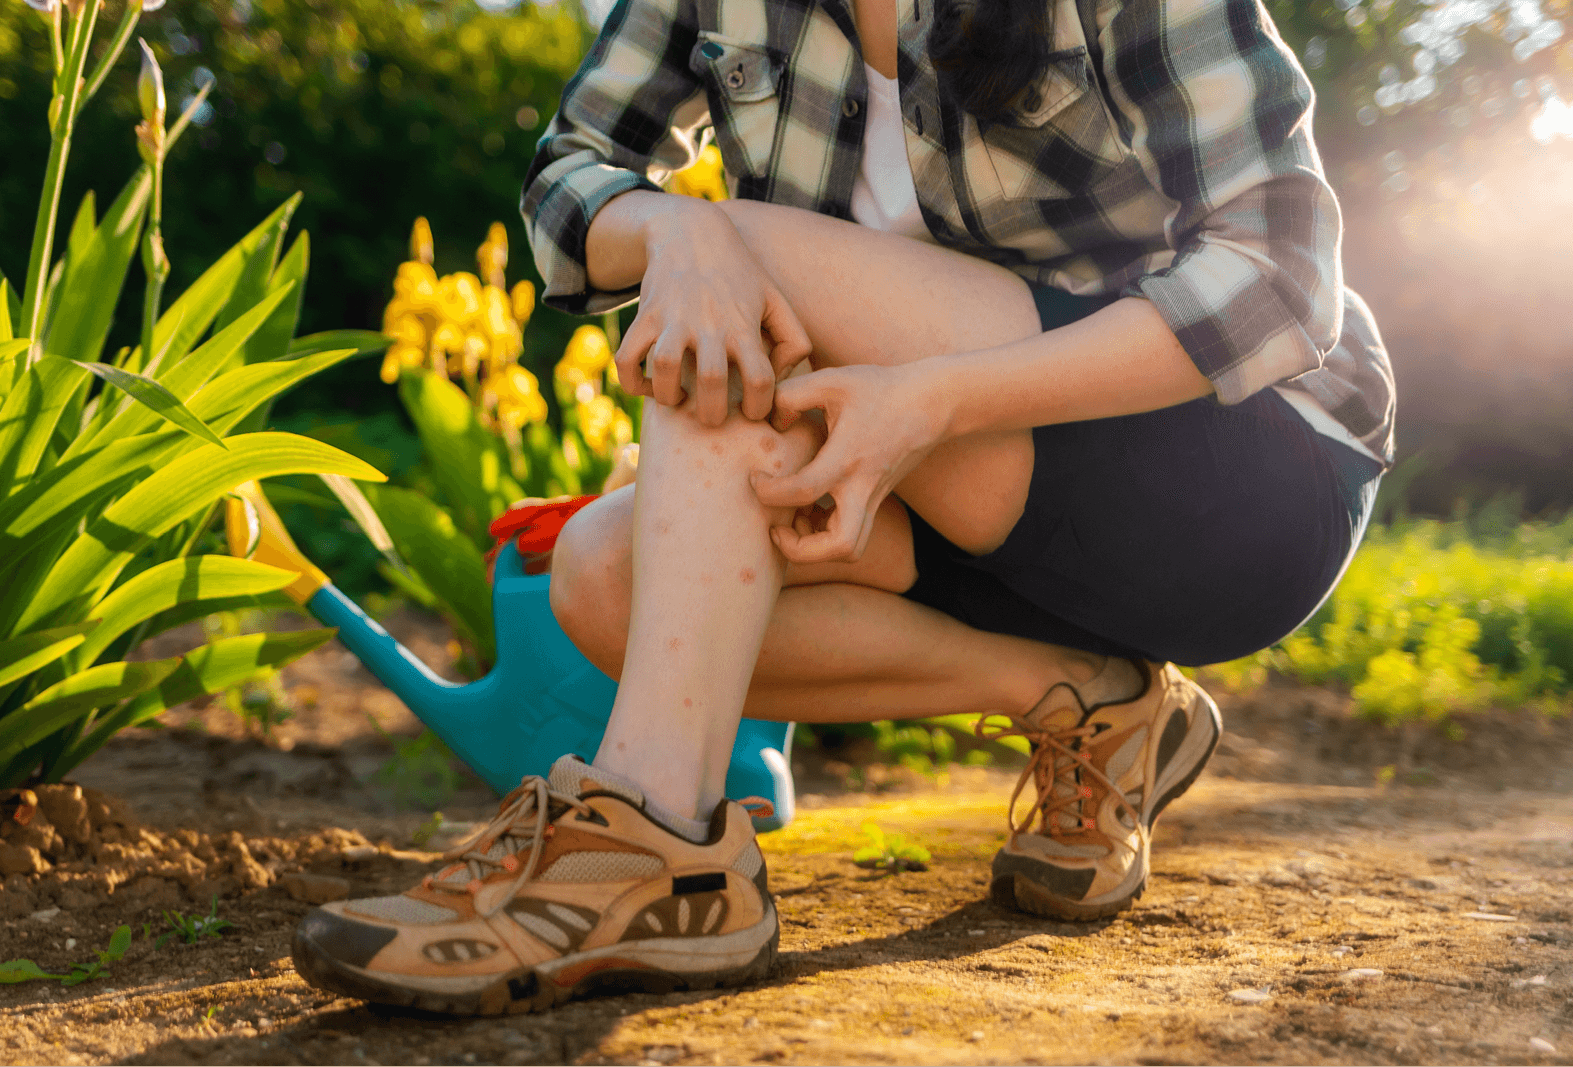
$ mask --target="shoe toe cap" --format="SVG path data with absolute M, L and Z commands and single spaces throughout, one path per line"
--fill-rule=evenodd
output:
M 338 962 L 364 969 L 380 951 L 395 939 L 398 932 L 395 927 L 365 922 L 346 917 L 331 906 L 313 908 L 297 927 L 296 943 L 309 945 L 312 950 Z

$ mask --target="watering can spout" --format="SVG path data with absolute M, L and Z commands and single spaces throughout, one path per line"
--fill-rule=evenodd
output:
M 439 677 L 347 597 L 299 551 L 258 485 L 253 481 L 238 488 L 225 507 L 229 551 L 300 574 L 285 593 L 321 622 L 338 628 L 340 641 L 464 762 L 500 795 L 512 791 L 526 775 L 546 775 L 555 759 L 568 752 L 590 760 L 599 747 L 617 691 L 617 684 L 586 660 L 556 622 L 549 603 L 549 575 L 528 575 L 513 543 L 504 544 L 495 561 L 493 603 L 498 661 L 487 676 L 463 686 Z M 793 786 L 789 764 L 791 724 L 742 720 L 727 779 L 727 794 L 737 800 L 756 795 L 770 801 L 775 813 L 754 818 L 758 831 L 780 828 L 793 817 Z

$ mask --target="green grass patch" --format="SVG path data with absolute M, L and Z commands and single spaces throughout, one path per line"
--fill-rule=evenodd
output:
M 1271 669 L 1308 683 L 1341 683 L 1350 689 L 1360 714 L 1382 722 L 1443 721 L 1453 715 L 1487 708 L 1534 706 L 1555 714 L 1567 711 L 1573 668 L 1573 517 L 1557 523 L 1525 523 L 1486 535 L 1464 523 L 1418 521 L 1372 530 L 1336 590 L 1308 624 L 1275 647 L 1213 670 L 1232 682 L 1246 685 Z

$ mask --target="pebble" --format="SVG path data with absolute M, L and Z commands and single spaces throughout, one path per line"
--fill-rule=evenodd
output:
M 968 1041 L 971 1042 L 980 1042 L 984 1039 L 985 1035 L 983 1031 L 974 1031 L 969 1034 Z
M 984 929 L 971 929 L 967 931 L 969 936 L 983 936 L 988 932 Z
M 1353 951 L 1351 946 L 1345 945 L 1338 945 L 1331 951 L 1335 957 L 1339 958 Z
M 31 913 L 30 918 L 37 921 L 46 923 L 51 921 L 60 914 L 61 908 L 55 906 Z
M 366 862 L 372 860 L 379 854 L 379 850 L 373 845 L 347 847 L 342 850 L 341 855 L 344 861 L 354 863 Z
M 1345 981 L 1356 982 L 1376 979 L 1384 976 L 1384 971 L 1376 968 L 1354 968 L 1345 972 L 1342 976 Z
M 1227 996 L 1234 1001 L 1245 1004 L 1261 1004 L 1271 999 L 1271 993 L 1264 989 L 1241 988 L 1230 991 Z
M 1529 1039 L 1529 1045 L 1532 1050 L 1549 1055 L 1555 1054 L 1557 1050 L 1553 1044 L 1543 1038 L 1536 1037 Z
M 65 948 L 68 952 L 76 947 L 77 941 L 75 938 L 67 938 L 65 942 Z
M 1516 916 L 1480 911 L 1464 912 L 1462 917 L 1485 921 L 1504 922 L 1517 922 Z
M 291 873 L 280 878 L 278 884 L 294 899 L 316 904 L 326 903 L 347 898 L 350 892 L 350 883 L 345 879 L 332 876 L 301 873 Z

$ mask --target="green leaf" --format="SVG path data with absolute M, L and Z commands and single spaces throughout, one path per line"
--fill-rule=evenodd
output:
M 278 303 L 287 296 L 287 291 L 266 296 L 263 303 L 216 335 L 198 349 L 171 365 L 168 359 L 158 370 L 157 379 L 182 402 L 188 401 L 215 375 L 237 360 L 239 352 L 251 335 Z M 80 454 L 93 445 L 148 431 L 158 425 L 157 414 L 142 407 L 133 406 L 117 415 L 102 428 L 95 437 L 80 436 L 63 455 L 68 459 Z
M 52 315 L 43 348 L 47 353 L 88 362 L 99 358 L 112 321 L 117 299 L 136 251 L 151 190 L 151 171 L 141 166 L 106 212 L 102 221 L 79 242 L 73 238 L 59 292 L 59 302 Z M 90 196 L 84 199 L 84 212 L 90 211 Z
M 183 702 L 221 691 L 244 681 L 261 669 L 281 667 L 325 643 L 337 633 L 333 628 L 284 633 L 254 634 L 216 640 L 181 657 L 177 667 L 158 684 L 127 704 L 95 722 L 90 733 L 80 740 L 56 765 L 55 774 L 64 775 L 97 750 L 120 730 L 133 726 Z
M 220 312 L 215 323 L 215 330 L 221 330 L 259 303 L 269 291 L 284 236 L 295 210 L 303 198 L 302 194 L 297 192 L 269 218 L 271 225 L 260 233 L 253 251 L 248 255 L 246 263 L 225 306 Z
M 117 961 L 124 956 L 132 941 L 132 932 L 129 925 L 121 925 L 116 929 L 106 950 L 99 954 L 102 961 L 108 963 Z
M 273 274 L 268 286 L 269 293 L 287 288 L 289 295 L 257 330 L 245 348 L 244 363 L 251 364 L 279 359 L 286 355 L 290 341 L 298 325 L 309 263 L 310 246 L 308 234 L 301 232 Z
M 113 385 L 172 424 L 195 437 L 222 447 L 227 447 L 215 433 L 182 404 L 180 400 L 158 381 L 104 363 L 72 361 L 108 383 Z
M 57 660 L 86 641 L 86 634 L 98 625 L 96 619 L 21 635 L 0 643 L 0 686 L 5 686 Z
M 49 973 L 42 970 L 34 961 L 26 959 L 15 959 L 0 963 L 0 983 L 13 984 L 39 979 L 58 980 L 67 979 L 66 975 Z
M 17 622 L 19 630 L 71 611 L 83 612 L 99 598 L 129 560 L 158 537 L 245 481 L 288 474 L 340 473 L 364 481 L 382 481 L 385 477 L 367 464 L 341 451 L 296 434 L 258 433 L 229 438 L 227 450 L 205 444 L 161 468 L 108 507 L 58 559 Z
M 482 659 L 490 663 L 495 657 L 490 591 L 483 555 L 466 534 L 458 529 L 450 513 L 413 491 L 384 486 L 367 486 L 364 491 L 386 527 L 404 560 L 435 597 L 460 634 L 470 641 Z
M 295 339 L 289 344 L 286 355 L 290 357 L 304 356 L 323 351 L 351 348 L 355 356 L 364 356 L 378 354 L 386 350 L 392 340 L 387 335 L 372 331 L 346 329 L 318 333 Z
M 89 714 L 96 709 L 135 697 L 155 686 L 176 669 L 180 661 L 171 659 L 144 663 L 114 662 L 100 665 L 78 673 L 48 688 L 18 709 L 0 718 L 0 759 L 8 758 Z
M 78 668 L 91 664 L 120 636 L 150 617 L 186 602 L 204 602 L 239 596 L 254 596 L 284 588 L 298 578 L 298 573 L 249 560 L 220 555 L 206 555 L 165 561 L 148 569 L 117 588 L 93 608 L 92 615 L 100 624 L 67 661 L 68 666 Z
M 168 308 L 155 327 L 154 351 L 166 352 L 165 361 L 181 360 L 227 305 L 245 268 L 265 236 L 292 213 L 298 201 L 298 195 L 279 207 L 221 257 Z M 149 357 L 139 352 L 134 354 L 127 369 L 140 370 Z
M 46 357 L 27 369 L 0 405 L 0 492 L 7 492 L 18 480 L 29 477 L 35 472 L 62 414 L 79 386 L 90 379 L 87 373 L 68 360 Z
M 395 570 L 406 570 L 407 566 L 399 555 L 391 536 L 364 493 L 353 481 L 340 475 L 325 474 L 319 476 L 362 531 Z
M 190 409 L 221 432 L 228 432 L 259 407 L 308 378 L 351 357 L 355 353 L 350 349 L 341 349 L 299 358 L 245 366 L 227 372 L 205 386 L 190 402 Z
M 0 274 L 0 341 L 11 341 L 14 337 L 14 328 L 11 310 L 12 294 L 7 280 Z
M 489 522 L 525 493 L 507 473 L 508 461 L 502 443 L 479 423 L 470 399 L 461 388 L 441 376 L 430 372 L 403 376 L 400 382 L 400 395 L 416 426 L 446 503 L 451 508 L 454 519 L 476 547 L 490 546 Z

